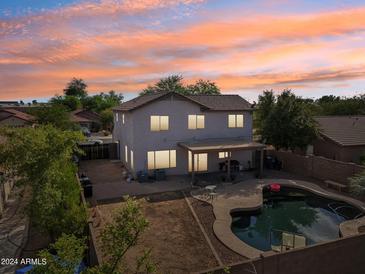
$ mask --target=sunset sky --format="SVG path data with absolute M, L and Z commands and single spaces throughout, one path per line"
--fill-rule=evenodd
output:
M 209 79 L 216 82 L 224 93 L 237 93 L 252 101 L 264 89 L 280 90 L 284 88 L 291 88 L 299 95 L 307 97 L 318 97 L 325 94 L 351 96 L 365 92 L 365 0 L 353 1 L 319 0 L 223 0 L 55 0 L 0 0 L 0 100 L 21 100 L 37 99 L 44 100 L 62 91 L 67 82 L 73 77 L 85 79 L 90 93 L 114 90 L 131 97 L 159 78 L 173 74 L 182 74 L 187 84 L 199 78 Z

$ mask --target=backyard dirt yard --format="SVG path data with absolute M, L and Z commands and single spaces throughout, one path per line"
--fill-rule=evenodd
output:
M 213 211 L 213 209 L 211 205 L 205 202 L 196 199 L 192 197 L 189 197 L 190 202 L 203 226 L 205 231 L 209 237 L 211 242 L 218 254 L 220 258 L 224 265 L 228 265 L 248 260 L 248 258 L 242 256 L 236 253 L 227 247 L 219 240 L 217 238 L 214 233 L 213 228 L 213 224 L 215 221 L 215 217 Z
M 219 266 L 205 238 L 192 214 L 187 203 L 184 198 L 183 193 L 179 192 L 170 192 L 168 193 L 151 195 L 145 198 L 139 199 L 146 217 L 150 224 L 148 229 L 143 235 L 138 245 L 127 253 L 126 262 L 131 267 L 135 261 L 136 256 L 142 254 L 142 250 L 148 248 L 152 248 L 152 258 L 158 265 L 159 273 L 186 273 L 198 271 Z M 111 220 L 111 214 L 123 203 L 115 203 L 111 204 L 98 205 L 101 222 L 96 234 L 99 234 L 102 227 Z

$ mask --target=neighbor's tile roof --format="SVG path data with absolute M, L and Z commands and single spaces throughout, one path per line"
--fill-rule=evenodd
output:
M 320 129 L 320 133 L 324 136 L 339 144 L 344 146 L 348 146 L 365 145 L 365 116 L 321 116 L 315 118 L 319 125 Z
M 183 95 L 172 92 L 163 92 L 155 94 L 139 96 L 129 101 L 123 103 L 119 106 L 113 109 L 116 110 L 129 111 L 143 106 L 147 104 L 156 100 L 160 99 L 165 96 L 174 95 L 181 96 L 191 101 L 196 103 L 205 108 L 209 110 L 227 110 L 231 111 L 252 110 L 251 104 L 244 99 L 238 95 Z
M 11 116 L 21 119 L 26 121 L 31 122 L 35 121 L 35 117 L 31 115 L 11 108 L 1 108 L 0 111 L 8 112 L 10 115 L 6 117 L 5 117 L 1 120 L 4 120 L 10 117 Z
M 92 111 L 83 109 L 78 109 L 70 113 L 71 119 L 74 122 L 100 122 L 100 115 Z

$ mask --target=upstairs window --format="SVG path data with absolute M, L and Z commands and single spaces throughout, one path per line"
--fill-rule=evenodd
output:
M 151 131 L 159 131 L 168 130 L 169 128 L 169 116 L 161 116 L 153 115 L 151 116 L 150 117 L 150 127 Z
M 205 116 L 203 115 L 188 115 L 188 129 L 204 129 L 205 127 Z
M 244 126 L 244 115 L 242 114 L 232 114 L 228 115 L 228 127 L 231 128 L 243 128 Z
M 219 152 L 218 155 L 219 159 L 223 159 L 226 158 L 231 157 L 231 152 L 225 151 L 221 152 Z

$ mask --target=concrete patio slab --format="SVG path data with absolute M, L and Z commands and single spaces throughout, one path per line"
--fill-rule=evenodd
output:
M 159 181 L 144 183 L 140 183 L 137 181 L 133 181 L 129 183 L 123 178 L 123 170 L 121 162 L 108 160 L 91 160 L 89 161 L 82 161 L 80 164 L 80 173 L 83 173 L 89 177 L 93 186 L 93 198 L 97 201 L 114 200 L 122 197 L 126 195 L 135 196 L 152 194 L 165 192 L 185 190 L 190 190 L 191 188 L 189 177 L 169 176 L 166 181 Z

